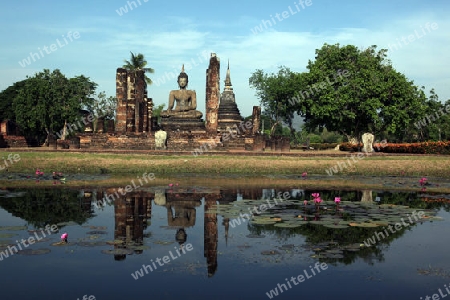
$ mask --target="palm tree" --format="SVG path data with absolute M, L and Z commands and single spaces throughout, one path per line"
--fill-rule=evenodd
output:
M 131 57 L 130 61 L 124 59 L 125 65 L 122 67 L 129 71 L 134 72 L 140 71 L 144 71 L 144 76 L 145 81 L 148 85 L 152 85 L 152 80 L 148 77 L 145 74 L 145 72 L 152 73 L 154 73 L 154 69 L 150 68 L 145 68 L 146 64 L 147 66 L 147 62 L 144 58 L 144 55 L 140 53 L 139 52 L 136 56 L 133 52 L 129 52 L 131 53 Z M 141 104 L 140 104 L 138 99 L 136 99 L 135 108 L 135 125 L 134 123 L 135 131 L 137 132 L 139 131 L 140 123 L 139 115 Z
M 147 66 L 147 62 L 145 59 L 143 54 L 139 53 L 136 56 L 134 53 L 130 52 L 131 53 L 131 57 L 130 61 L 124 59 L 125 65 L 122 66 L 127 70 L 132 71 L 137 71 L 142 70 L 149 73 L 154 73 L 154 69 L 150 68 L 145 68 L 146 64 Z M 145 80 L 148 85 L 152 85 L 152 80 L 148 77 L 145 75 Z

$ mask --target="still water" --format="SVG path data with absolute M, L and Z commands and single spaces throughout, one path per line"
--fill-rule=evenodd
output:
M 435 294 L 442 298 L 449 294 L 450 272 L 449 245 L 450 195 L 435 195 L 382 191 L 349 191 L 274 189 L 267 187 L 256 189 L 224 189 L 200 186 L 190 187 L 173 186 L 148 188 L 121 194 L 115 188 L 78 190 L 58 188 L 48 189 L 16 189 L 0 190 L 0 300 L 37 299 L 308 299 L 418 299 Z M 63 233 L 68 233 L 67 243 L 60 241 Z

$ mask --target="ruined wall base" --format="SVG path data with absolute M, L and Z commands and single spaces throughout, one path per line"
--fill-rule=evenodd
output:
M 254 151 L 255 136 L 238 136 L 226 141 L 220 141 L 220 136 L 210 135 L 204 131 L 168 131 L 166 144 L 167 146 L 167 151 L 194 151 L 198 149 L 204 149 L 203 153 L 210 151 L 218 151 L 241 150 Z M 141 133 L 122 135 L 123 134 L 93 133 L 78 134 L 79 142 L 79 148 L 84 149 L 98 149 L 143 150 L 155 150 L 155 136 L 153 131 L 149 133 Z M 77 149 L 76 145 L 70 145 L 69 149 Z

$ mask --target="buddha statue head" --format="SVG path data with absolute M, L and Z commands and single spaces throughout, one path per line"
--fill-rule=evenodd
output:
M 182 69 L 178 77 L 178 79 L 177 81 L 180 88 L 186 88 L 188 84 L 188 76 L 184 71 L 184 65 L 183 63 Z

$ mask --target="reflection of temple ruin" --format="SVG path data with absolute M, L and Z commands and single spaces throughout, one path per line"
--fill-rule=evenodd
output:
M 222 239 L 227 243 L 229 224 L 229 219 L 223 218 L 222 223 L 218 224 L 218 213 L 208 213 L 209 209 L 219 203 L 224 204 L 236 201 L 238 194 L 247 199 L 260 199 L 262 195 L 261 190 L 250 189 L 246 190 L 231 189 L 227 190 L 216 190 L 205 192 L 198 191 L 188 188 L 175 188 L 156 188 L 154 192 L 134 191 L 114 199 L 115 221 L 114 238 L 125 242 L 120 245 L 114 245 L 115 249 L 134 249 L 129 245 L 144 245 L 144 232 L 149 226 L 152 210 L 152 199 L 155 205 L 162 206 L 167 209 L 167 225 L 174 230 L 174 238 L 180 245 L 190 240 L 185 230 L 200 224 L 196 224 L 197 213 L 203 202 L 204 218 L 203 230 L 204 250 L 204 256 L 206 260 L 208 277 L 212 277 L 218 269 L 217 253 L 219 240 L 218 232 L 219 226 L 224 226 L 225 235 Z M 114 195 L 118 189 L 107 189 L 105 190 L 96 190 L 92 192 L 84 192 L 84 199 L 91 201 L 99 200 L 106 195 Z M 126 254 L 116 254 L 114 260 L 122 260 L 126 259 Z M 132 250 L 135 254 L 141 254 L 143 250 Z M 89 203 L 83 202 L 86 208 Z
M 146 230 L 148 221 L 151 217 L 151 199 L 147 193 L 143 192 L 132 192 L 114 201 L 115 215 L 115 225 L 114 238 L 125 242 L 121 245 L 116 245 L 115 249 L 126 249 L 128 245 L 143 245 L 144 235 L 144 231 Z M 121 260 L 125 259 L 126 255 L 115 255 L 115 260 Z M 133 250 L 137 255 L 143 252 L 140 250 Z

